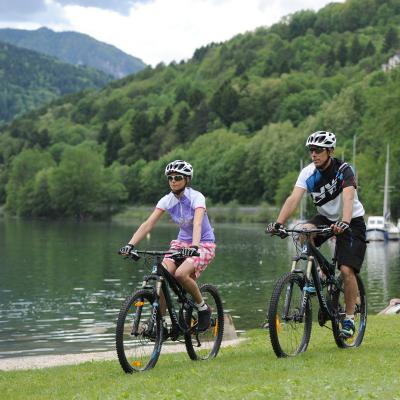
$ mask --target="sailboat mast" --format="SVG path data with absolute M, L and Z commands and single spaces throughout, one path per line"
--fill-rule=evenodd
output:
M 385 221 L 385 223 L 389 216 L 388 214 L 389 210 L 389 143 L 387 146 L 387 154 L 385 167 L 385 171 L 384 192 L 383 212 L 383 216 Z
M 353 169 L 354 167 L 355 181 L 357 188 L 358 186 L 358 176 L 356 168 L 356 135 L 354 135 L 353 138 L 353 146 L 352 159 Z
M 304 195 L 300 202 L 300 220 L 303 221 L 304 219 Z M 303 167 L 303 159 L 300 159 L 300 172 L 302 171 Z

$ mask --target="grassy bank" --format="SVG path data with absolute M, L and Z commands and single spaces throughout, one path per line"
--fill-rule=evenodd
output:
M 225 205 L 214 205 L 208 206 L 207 211 L 212 222 L 230 222 L 253 223 L 265 223 L 272 220 L 276 217 L 277 212 L 276 208 L 265 203 L 255 206 L 246 206 L 240 205 L 236 202 L 232 202 Z M 143 220 L 147 218 L 154 208 L 153 206 L 132 206 L 127 208 L 122 212 L 114 216 L 112 220 L 121 221 Z
M 344 350 L 337 348 L 329 330 L 315 326 L 308 350 L 302 355 L 288 359 L 277 359 L 272 351 L 266 331 L 261 329 L 248 332 L 248 341 L 234 348 L 224 348 L 215 360 L 208 362 L 192 362 L 185 354 L 161 355 L 160 361 L 152 371 L 140 374 L 124 375 L 117 361 L 91 362 L 75 366 L 37 370 L 0 373 L 0 392 L 3 399 L 206 399 L 277 399 L 281 398 L 302 399 L 400 399 L 400 379 L 398 372 L 400 317 L 396 316 L 373 316 L 368 321 L 367 332 L 362 346 L 358 349 Z

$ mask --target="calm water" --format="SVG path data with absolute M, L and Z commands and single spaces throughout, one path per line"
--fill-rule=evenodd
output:
M 116 317 L 122 300 L 140 284 L 143 275 L 147 270 L 145 265 L 124 260 L 116 254 L 119 247 L 127 242 L 136 225 L 111 223 L 86 223 L 0 220 L 0 358 L 28 355 L 73 353 L 109 350 L 114 349 L 114 333 Z M 267 306 L 274 283 L 278 277 L 289 269 L 293 248 L 289 241 L 265 236 L 261 225 L 222 224 L 215 227 L 217 239 L 217 258 L 200 278 L 202 282 L 212 282 L 218 286 L 224 301 L 225 310 L 233 316 L 236 329 L 240 331 L 260 326 L 264 320 Z M 391 298 L 400 296 L 400 243 L 374 243 L 369 245 L 362 275 L 367 289 L 370 313 L 375 313 L 385 307 Z M 150 239 L 142 242 L 142 248 L 163 249 L 170 239 L 176 236 L 176 227 L 166 224 L 155 228 Z

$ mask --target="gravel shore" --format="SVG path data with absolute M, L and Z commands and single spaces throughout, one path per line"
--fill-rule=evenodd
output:
M 82 353 L 76 354 L 35 356 L 0 359 L 0 371 L 20 370 L 29 369 L 36 369 L 67 365 L 74 365 L 86 362 L 96 361 L 115 360 L 117 363 L 117 355 L 115 351 L 109 351 L 105 352 Z M 181 344 L 169 344 L 166 342 L 162 349 L 161 356 L 166 353 L 185 352 L 186 350 L 185 345 Z M 234 339 L 223 341 L 221 347 L 234 346 L 246 339 Z

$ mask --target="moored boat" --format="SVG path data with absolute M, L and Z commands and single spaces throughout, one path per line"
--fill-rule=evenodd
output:
M 384 241 L 388 239 L 387 234 L 385 228 L 385 224 L 384 217 L 382 216 L 370 216 L 367 221 L 366 232 L 366 237 L 368 241 Z

